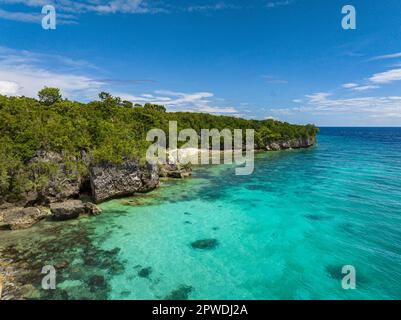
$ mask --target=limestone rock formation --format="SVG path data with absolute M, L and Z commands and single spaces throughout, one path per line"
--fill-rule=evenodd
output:
M 18 207 L 13 208 L 4 210 L 0 212 L 0 226 L 4 229 L 16 230 L 25 229 L 30 227 L 39 221 L 49 216 L 50 215 L 49 211 L 44 208 L 30 207 L 26 208 Z
M 102 212 L 97 206 L 91 203 L 85 203 L 79 200 L 69 200 L 64 202 L 51 204 L 50 209 L 54 219 L 60 221 L 73 219 L 77 218 L 81 215 L 86 214 L 94 215 L 98 215 Z
M 192 169 L 188 166 L 184 166 L 180 164 L 165 164 L 160 166 L 160 176 L 165 177 L 182 179 L 188 177 L 192 175 Z
M 316 143 L 316 139 L 313 137 L 309 138 L 301 138 L 285 141 L 267 142 L 266 145 L 266 150 L 269 151 L 277 151 L 289 149 L 296 149 L 307 148 L 312 146 Z
M 93 166 L 90 169 L 90 180 L 93 199 L 97 203 L 110 199 L 118 197 L 129 196 L 139 192 L 141 193 L 151 191 L 159 186 L 159 175 L 157 166 L 148 164 L 141 166 L 137 161 L 127 161 L 120 165 L 117 165 L 109 163 L 101 165 Z

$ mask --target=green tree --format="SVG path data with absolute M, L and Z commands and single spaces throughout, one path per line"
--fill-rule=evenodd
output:
M 131 108 L 133 107 L 133 103 L 131 101 L 125 100 L 123 101 L 122 102 L 122 106 L 127 108 Z
M 115 97 L 113 96 L 109 93 L 105 92 L 101 92 L 99 95 L 99 97 L 103 103 L 110 106 L 110 105 L 121 106 L 128 106 L 126 105 L 130 103 L 129 101 L 122 101 L 120 97 Z
M 53 104 L 59 101 L 61 101 L 62 97 L 61 92 L 60 94 L 60 89 L 56 88 L 48 87 L 46 87 L 44 88 L 38 92 L 38 95 L 40 102 L 48 106 Z

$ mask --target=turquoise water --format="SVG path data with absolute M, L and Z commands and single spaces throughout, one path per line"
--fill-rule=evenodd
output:
M 195 170 L 193 178 L 182 180 L 165 180 L 160 189 L 146 195 L 111 201 L 102 205 L 104 211 L 101 216 L 60 223 L 44 222 L 29 230 L 10 234 L 8 238 L 9 246 L 1 253 L 10 258 L 17 256 L 31 276 L 22 280 L 40 285 L 40 268 L 47 264 L 65 265 L 58 277 L 58 291 L 42 294 L 42 298 L 69 299 L 348 299 L 401 299 L 401 129 L 322 128 L 318 146 L 305 150 L 257 154 L 253 176 L 235 176 L 234 167 L 225 165 L 200 167 Z M 353 265 L 357 272 L 357 290 L 343 290 L 341 284 L 341 268 L 346 265 Z M 191 246 L 197 240 L 209 240 L 210 247 L 201 249 Z
M 235 176 L 232 166 L 203 167 L 196 170 L 193 179 L 176 182 L 165 182 L 161 189 L 147 198 L 129 203 L 125 200 L 116 200 L 103 205 L 104 213 L 95 234 L 101 237 L 111 220 L 116 227 L 99 245 L 105 250 L 120 248 L 118 258 L 124 262 L 126 271 L 110 278 L 110 299 L 157 299 L 169 297 L 173 294 L 196 299 L 401 299 L 401 129 L 322 129 L 317 147 L 307 150 L 262 154 L 257 155 L 254 175 L 242 177 Z M 343 290 L 341 284 L 343 265 L 353 265 L 357 272 L 357 290 Z M 216 239 L 217 247 L 208 250 L 194 249 L 190 244 L 201 239 Z M 143 269 L 146 276 L 137 275 Z

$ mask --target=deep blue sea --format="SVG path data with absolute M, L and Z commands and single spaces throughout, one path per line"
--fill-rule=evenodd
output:
M 170 180 L 163 181 L 161 188 L 149 194 L 107 202 L 102 205 L 104 211 L 101 216 L 59 224 L 44 222 L 29 231 L 21 231 L 7 238 L 20 241 L 20 248 L 24 247 L 24 238 L 34 247 L 46 241 L 52 244 L 53 256 L 35 252 L 42 264 L 67 259 L 70 265 L 62 271 L 59 286 L 66 298 L 82 298 L 83 292 L 91 298 L 128 299 L 401 299 L 401 128 L 322 128 L 318 138 L 318 145 L 310 149 L 256 154 L 254 175 L 236 177 L 233 165 L 206 166 L 195 168 L 193 177 L 182 181 Z M 344 290 L 340 282 L 344 276 L 341 271 L 346 264 L 356 268 L 356 290 Z M 191 246 L 197 240 L 208 240 L 209 247 L 202 249 Z

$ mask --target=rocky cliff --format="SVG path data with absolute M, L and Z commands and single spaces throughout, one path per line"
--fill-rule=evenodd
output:
M 90 182 L 93 198 L 96 203 L 99 203 L 112 198 L 134 195 L 134 193 L 141 193 L 151 191 L 159 186 L 159 176 L 158 167 L 150 164 L 140 166 L 138 162 L 134 161 L 127 161 L 120 165 L 111 164 L 109 163 L 101 165 L 91 166 L 89 170 Z
M 269 151 L 276 151 L 292 149 L 298 149 L 307 148 L 312 146 L 316 144 L 316 137 L 310 137 L 308 138 L 302 138 L 294 139 L 286 141 L 277 141 L 271 142 L 267 141 L 266 144 L 266 150 Z
M 48 218 L 56 220 L 66 220 L 76 218 L 83 214 L 96 215 L 100 214 L 101 210 L 91 202 L 78 200 L 86 194 L 84 198 L 98 203 L 113 198 L 133 195 L 134 193 L 151 191 L 159 186 L 159 167 L 149 165 L 142 165 L 134 161 L 125 161 L 121 166 L 108 163 L 94 165 L 83 150 L 80 156 L 67 156 L 54 152 L 40 150 L 27 162 L 30 172 L 27 189 L 14 197 L 0 198 L 0 229 L 16 230 L 28 228 L 43 219 Z

